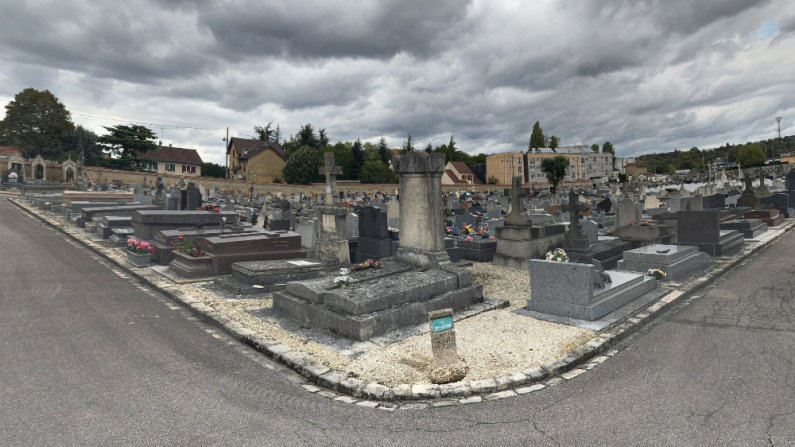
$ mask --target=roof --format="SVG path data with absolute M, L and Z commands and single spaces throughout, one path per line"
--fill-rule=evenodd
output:
M 466 164 L 467 163 L 461 162 L 451 161 L 450 164 L 457 170 L 459 174 L 467 174 L 474 175 L 474 174 L 471 170 Z
M 0 155 L 5 155 L 10 156 L 17 155 L 21 156 L 22 154 L 20 150 L 13 147 L 7 146 L 0 146 Z
M 452 182 L 457 185 L 459 184 L 463 185 L 467 185 L 470 184 L 466 181 L 459 179 L 452 170 L 448 169 L 446 171 L 445 169 L 445 174 L 449 177 Z
M 265 142 L 260 140 L 250 139 L 245 139 L 232 137 L 227 148 L 227 152 L 228 154 L 233 144 L 238 151 L 238 159 L 249 159 L 268 149 L 271 149 L 278 154 L 281 158 L 286 159 L 286 156 L 284 150 L 280 144 L 273 142 Z
M 648 166 L 647 164 L 643 163 L 629 163 L 624 166 L 626 167 L 633 167 L 644 168 Z
M 170 162 L 194 165 L 199 165 L 203 164 L 201 157 L 195 149 L 188 149 L 169 146 L 167 147 L 162 146 L 158 149 L 138 154 L 139 158 L 151 159 L 163 162 Z

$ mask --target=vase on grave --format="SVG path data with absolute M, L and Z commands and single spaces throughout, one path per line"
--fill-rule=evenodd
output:
M 129 251 L 126 251 L 127 255 L 127 259 L 129 263 L 130 263 L 136 267 L 146 267 L 151 265 L 150 253 L 146 253 L 140 254 Z
M 212 257 L 204 255 L 195 257 L 188 254 L 177 251 L 173 251 L 174 259 L 169 264 L 169 268 L 181 275 L 190 278 L 212 276 L 213 274 Z

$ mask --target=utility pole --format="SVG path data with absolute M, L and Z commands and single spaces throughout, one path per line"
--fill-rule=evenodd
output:
M 227 126 L 226 131 L 226 137 L 224 138 L 225 144 L 225 159 L 226 175 L 226 179 L 230 179 L 229 164 L 229 153 L 228 149 L 229 141 L 229 129 Z
M 781 123 L 782 117 L 776 117 L 777 122 L 778 126 L 778 138 L 781 139 Z

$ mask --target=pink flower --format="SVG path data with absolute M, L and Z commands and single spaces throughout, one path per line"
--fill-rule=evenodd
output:
M 464 240 L 468 241 L 472 241 L 473 239 L 472 237 L 468 237 Z
M 489 236 L 489 239 L 495 239 L 495 237 L 493 236 Z

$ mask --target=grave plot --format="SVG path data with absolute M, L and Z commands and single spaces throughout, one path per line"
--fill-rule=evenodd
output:
M 656 244 L 631 250 L 625 252 L 622 260 L 618 262 L 617 270 L 621 270 L 645 273 L 651 270 L 660 270 L 666 274 L 664 280 L 678 282 L 698 271 L 702 270 L 710 264 L 710 258 L 708 254 L 699 251 L 698 247 Z

